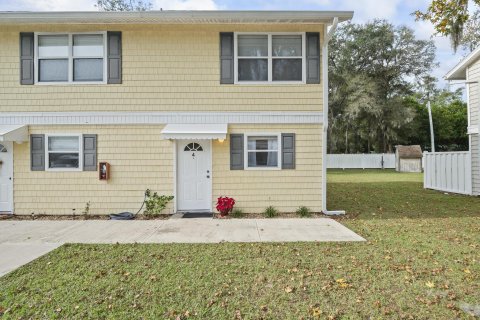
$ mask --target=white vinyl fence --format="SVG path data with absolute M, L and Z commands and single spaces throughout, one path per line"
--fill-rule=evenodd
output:
M 338 169 L 351 169 L 355 168 L 360 169 L 370 169 L 395 168 L 395 154 L 327 154 L 327 168 Z
M 440 152 L 434 153 L 424 152 L 424 188 L 438 190 L 447 192 L 471 195 L 472 193 L 472 181 L 471 160 L 471 156 L 470 152 Z

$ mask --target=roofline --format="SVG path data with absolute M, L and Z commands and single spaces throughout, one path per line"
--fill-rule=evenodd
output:
M 464 76 L 463 74 L 471 63 L 473 63 L 476 59 L 480 57 L 480 47 L 478 47 L 457 64 L 454 68 L 449 71 L 444 77 L 447 80 L 464 80 L 466 79 L 466 75 Z
M 338 18 L 339 22 L 350 20 L 353 16 L 353 11 L 234 11 L 209 10 L 203 11 L 151 10 L 151 11 L 117 12 L 93 11 L 76 11 L 26 12 L 20 11 L 4 12 L 0 12 L 0 24 L 75 24 L 156 24 L 163 23 L 186 24 L 190 23 L 207 24 L 263 24 L 267 23 L 272 24 L 278 23 L 287 24 L 291 23 L 298 24 L 329 24 L 333 23 L 334 18 Z

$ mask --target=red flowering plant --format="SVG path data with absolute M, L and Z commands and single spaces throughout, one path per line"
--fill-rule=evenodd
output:
M 235 204 L 235 200 L 233 198 L 227 197 L 222 197 L 222 196 L 217 199 L 216 209 L 220 214 L 221 217 L 224 217 L 230 213 L 231 213 Z

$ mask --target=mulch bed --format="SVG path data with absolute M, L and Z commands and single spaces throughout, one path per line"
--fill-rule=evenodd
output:
M 13 215 L 8 214 L 6 215 L 0 215 L 0 220 L 28 221 L 39 220 L 52 220 L 56 221 L 67 220 L 110 220 L 109 215 L 90 215 L 86 216 L 82 215 L 36 215 L 17 215 L 13 214 Z M 135 220 L 164 220 L 169 219 L 171 215 L 165 214 L 153 217 L 144 215 L 143 214 L 139 214 L 135 216 Z
M 302 218 L 306 219 L 325 218 L 330 218 L 331 216 L 324 215 L 324 214 L 320 212 L 316 212 L 309 215 L 311 216 L 306 217 L 302 217 L 295 213 L 280 213 L 276 216 L 272 218 L 268 218 L 266 217 L 261 213 L 246 213 L 240 217 L 233 217 L 229 215 L 225 217 L 221 217 L 217 214 L 215 214 L 214 218 L 223 219 L 280 219 L 278 218 L 283 219 Z

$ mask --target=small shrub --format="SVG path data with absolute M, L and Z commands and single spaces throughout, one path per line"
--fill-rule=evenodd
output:
M 217 200 L 216 208 L 220 213 L 221 216 L 225 216 L 232 212 L 233 208 L 235 204 L 235 200 L 233 198 L 227 197 L 219 197 Z
M 244 216 L 245 215 L 243 211 L 242 210 L 237 208 L 232 211 L 231 216 L 234 218 L 240 218 Z
M 154 217 L 160 215 L 162 211 L 166 208 L 167 204 L 174 198 L 173 196 L 159 195 L 158 195 L 157 191 L 152 194 L 150 190 L 148 188 L 145 192 L 146 199 L 145 200 L 145 208 L 144 215 Z
M 308 207 L 302 206 L 296 210 L 296 214 L 300 216 L 301 217 L 310 217 L 312 214 L 311 210 Z
M 279 214 L 278 210 L 274 207 L 273 206 L 269 206 L 264 210 L 263 214 L 266 218 L 270 218 L 277 217 Z
M 84 220 L 87 220 L 88 218 L 88 217 L 90 210 L 90 203 L 91 205 L 90 201 L 88 201 L 85 206 L 84 210 L 82 212 Z

